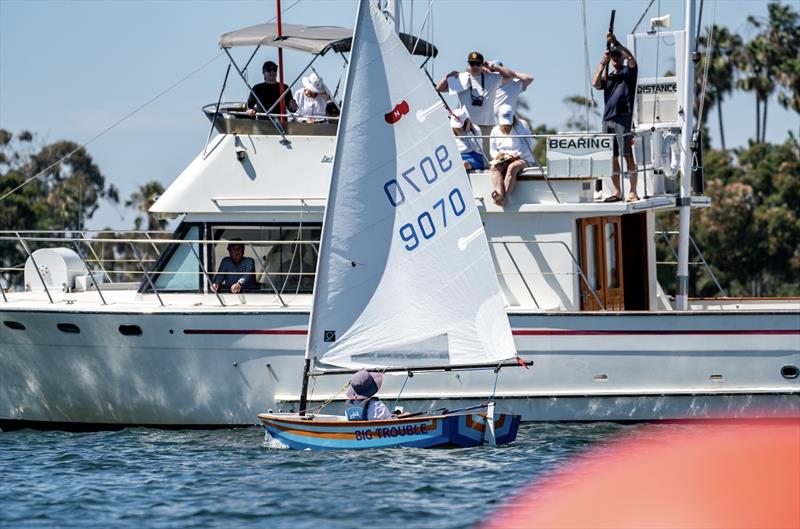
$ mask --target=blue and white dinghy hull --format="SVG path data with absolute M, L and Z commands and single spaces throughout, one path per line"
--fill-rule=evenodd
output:
M 474 447 L 484 445 L 487 426 L 486 413 L 466 413 L 369 421 L 347 421 L 344 417 L 333 415 L 300 416 L 294 413 L 258 414 L 269 437 L 290 448 L 301 450 L 352 449 L 369 449 L 395 447 L 433 448 L 438 447 Z M 507 444 L 515 440 L 522 416 L 509 414 L 494 414 L 494 438 L 497 445 Z

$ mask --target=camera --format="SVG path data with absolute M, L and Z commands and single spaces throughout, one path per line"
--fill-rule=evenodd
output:
M 476 95 L 472 94 L 471 97 L 471 101 L 473 106 L 482 106 L 484 101 L 484 97 L 481 95 Z

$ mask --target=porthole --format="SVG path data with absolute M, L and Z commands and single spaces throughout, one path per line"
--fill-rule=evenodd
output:
M 119 326 L 119 331 L 122 335 L 129 336 L 139 336 L 143 334 L 142 329 L 137 325 L 132 325 L 130 324 L 126 325 L 124 324 Z
M 80 329 L 77 325 L 70 323 L 58 323 L 57 328 L 61 331 L 65 333 L 71 333 L 76 334 L 80 333 Z
M 800 375 L 800 371 L 797 366 L 791 365 L 786 365 L 781 367 L 781 374 L 784 378 L 789 379 L 795 379 Z
M 8 320 L 10 321 L 5 321 L 3 322 L 5 326 L 11 329 L 18 330 L 25 330 L 26 328 L 23 324 L 16 321 Z

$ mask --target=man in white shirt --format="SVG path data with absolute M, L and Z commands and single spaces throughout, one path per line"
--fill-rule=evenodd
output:
M 295 115 L 310 123 L 315 122 L 325 121 L 326 115 L 326 106 L 329 98 L 326 87 L 322 80 L 316 73 L 302 78 L 303 88 L 296 91 L 294 96 L 297 106 L 297 111 Z
M 478 126 L 484 135 L 488 135 L 495 123 L 494 102 L 497 91 L 504 79 L 513 79 L 513 72 L 503 66 L 491 65 L 485 62 L 483 55 L 476 51 L 472 51 L 468 56 L 468 70 L 464 72 L 452 71 L 445 76 L 436 86 L 438 92 L 448 92 L 452 95 L 457 95 L 462 107 L 465 108 L 472 123 Z M 485 141 L 485 151 L 489 142 Z
M 504 78 L 500 87 L 498 88 L 494 102 L 494 109 L 496 114 L 502 105 L 507 104 L 516 112 L 520 94 L 528 88 L 533 83 L 534 79 L 532 75 L 512 70 L 513 75 L 512 79 Z M 498 66 L 503 66 L 502 61 L 494 61 L 489 63 Z

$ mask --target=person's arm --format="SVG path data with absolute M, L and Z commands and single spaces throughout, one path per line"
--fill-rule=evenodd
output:
M 235 282 L 230 285 L 231 292 L 235 294 L 240 292 L 250 281 L 254 277 L 255 271 L 255 266 L 253 258 L 243 258 L 243 270 L 238 273 L 238 277 Z
M 608 51 L 606 51 L 601 59 L 600 63 L 592 79 L 592 85 L 594 88 L 599 90 L 604 88 L 606 79 L 605 70 L 606 72 L 606 66 L 610 60 L 610 56 Z
M 212 289 L 215 293 L 226 280 L 225 272 L 226 264 L 226 260 L 230 260 L 226 256 L 220 263 L 217 273 L 213 276 L 212 283 Z
M 368 420 L 379 420 L 390 419 L 392 416 L 389 410 L 383 402 L 378 399 L 376 399 L 369 402 L 366 415 Z
M 493 63 L 484 63 L 484 69 L 489 72 L 498 73 L 505 79 L 513 79 L 514 73 L 511 69 L 503 66 L 499 66 Z
M 521 72 L 516 71 L 513 72 L 515 77 L 522 81 L 522 89 L 524 90 L 534 82 L 534 78 L 532 75 Z
M 448 92 L 449 90 L 448 83 L 448 79 L 451 77 L 458 76 L 460 72 L 455 70 L 448 73 L 436 86 L 436 90 L 439 92 Z
M 284 90 L 286 91 L 285 100 L 285 104 L 288 111 L 293 112 L 297 112 L 298 106 L 293 97 L 291 90 L 287 90 L 284 85 Z
M 609 33 L 607 36 L 620 52 L 627 61 L 629 68 L 636 68 L 637 64 L 635 58 L 631 52 L 617 40 L 613 33 Z
M 253 92 L 251 91 L 248 97 L 246 105 L 246 109 L 245 113 L 250 116 L 256 115 L 256 108 L 257 102 Z

